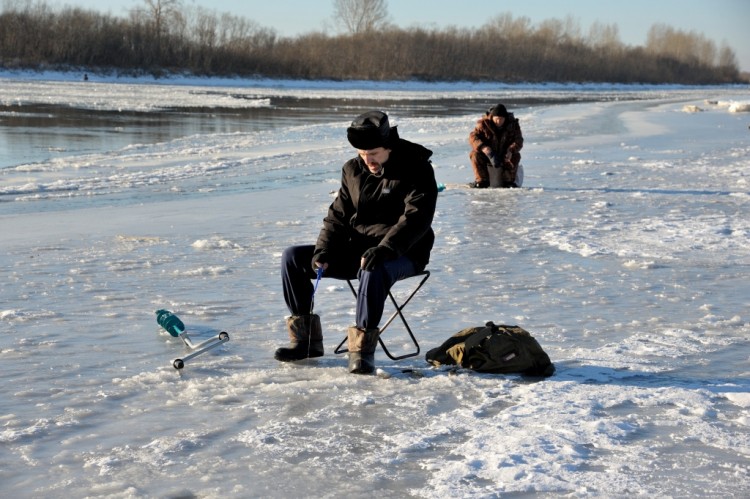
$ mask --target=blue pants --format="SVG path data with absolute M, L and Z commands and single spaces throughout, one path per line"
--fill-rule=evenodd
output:
M 372 271 L 365 271 L 360 268 L 361 255 L 360 251 L 350 251 L 346 255 L 330 259 L 328 268 L 322 276 L 338 279 L 359 279 L 359 284 L 356 311 L 356 326 L 364 330 L 378 327 L 383 314 L 386 299 L 393 284 L 399 280 L 412 276 L 417 273 L 414 263 L 408 258 L 404 256 L 394 260 L 384 262 Z M 312 267 L 314 245 L 289 246 L 282 254 L 281 270 L 284 298 L 291 315 L 305 315 L 311 313 L 314 286 L 312 280 L 317 277 Z

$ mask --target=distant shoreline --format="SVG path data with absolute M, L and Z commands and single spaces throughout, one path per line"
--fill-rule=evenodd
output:
M 158 77 L 149 74 L 135 75 L 117 74 L 113 72 L 100 72 L 83 69 L 60 70 L 28 69 L 19 70 L 0 68 L 0 79 L 61 82 L 144 84 L 200 86 L 231 86 L 290 89 L 347 90 L 372 89 L 376 90 L 439 91 L 493 91 L 525 89 L 531 90 L 562 91 L 640 91 L 652 89 L 657 90 L 681 90 L 723 88 L 747 88 L 750 92 L 750 83 L 704 84 L 587 82 L 492 82 L 452 81 L 392 80 L 388 81 L 370 80 L 353 80 L 299 79 L 238 76 L 234 77 L 222 76 L 201 76 L 184 73 L 166 73 Z

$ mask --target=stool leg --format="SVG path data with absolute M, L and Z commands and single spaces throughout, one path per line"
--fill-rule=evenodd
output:
M 391 292 L 389 290 L 388 295 L 395 309 L 393 313 L 380 329 L 380 336 L 378 340 L 383 350 L 390 359 L 395 360 L 400 360 L 419 355 L 420 351 L 420 346 L 402 311 L 411 300 L 427 281 L 430 276 L 430 271 L 424 271 L 411 277 L 421 277 L 420 281 L 403 303 L 399 305 Z M 396 317 L 400 318 L 416 350 L 400 356 L 393 355 L 387 348 L 382 338 L 382 334 L 393 321 Z M 348 337 L 345 337 L 334 350 L 334 354 L 341 354 L 350 351 L 343 345 L 348 342 Z M 357 298 L 357 293 L 351 281 L 347 279 L 347 282 L 353 295 Z

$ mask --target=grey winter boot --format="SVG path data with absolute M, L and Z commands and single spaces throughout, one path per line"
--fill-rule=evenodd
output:
M 287 327 L 290 340 L 290 347 L 282 347 L 277 349 L 274 356 L 276 360 L 284 362 L 296 361 L 308 358 L 320 357 L 324 355 L 322 330 L 319 316 L 316 314 L 306 315 L 290 316 L 287 320 Z
M 354 327 L 348 327 L 348 342 L 349 360 L 348 364 L 349 372 L 359 374 L 369 374 L 375 372 L 374 357 L 374 353 L 376 349 L 380 332 L 378 328 L 364 330 Z

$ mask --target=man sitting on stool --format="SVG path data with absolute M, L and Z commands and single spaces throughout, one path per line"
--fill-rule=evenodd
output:
M 518 173 L 521 158 L 520 151 L 523 146 L 523 138 L 518 120 L 513 114 L 508 112 L 504 104 L 498 104 L 488 110 L 483 117 L 478 120 L 476 125 L 469 136 L 469 142 L 472 148 L 470 157 L 476 181 L 468 185 L 473 188 L 500 187 L 520 187 L 522 178 Z
M 347 130 L 347 139 L 359 154 L 344 164 L 340 189 L 325 218 L 316 245 L 289 246 L 282 254 L 282 282 L 285 301 L 291 315 L 286 321 L 291 344 L 276 350 L 275 358 L 280 361 L 295 361 L 324 355 L 320 317 L 312 312 L 313 280 L 319 268 L 324 270 L 323 276 L 341 279 L 359 279 L 356 309 L 356 325 L 348 328 L 349 372 L 363 374 L 374 373 L 374 353 L 378 343 L 380 322 L 389 290 L 399 280 L 416 275 L 426 267 L 435 238 L 431 225 L 435 211 L 438 191 L 430 158 L 432 152 L 420 145 L 399 138 L 396 127 L 391 127 L 387 115 L 379 111 L 370 111 L 357 117 Z

